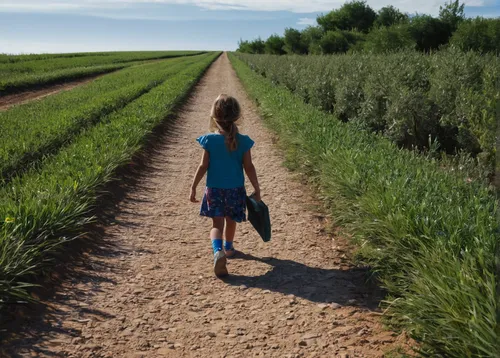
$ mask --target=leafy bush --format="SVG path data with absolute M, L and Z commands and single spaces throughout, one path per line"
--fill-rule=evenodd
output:
M 349 52 L 359 52 L 363 51 L 364 44 L 366 40 L 367 35 L 361 32 L 355 30 L 351 30 L 349 31 L 342 31 L 343 34 L 347 40 L 349 44 Z
M 417 15 L 410 20 L 410 32 L 416 43 L 419 51 L 427 52 L 438 49 L 441 46 L 447 43 L 451 35 L 450 29 L 446 23 L 439 19 L 434 18 L 428 15 Z
M 291 28 L 286 28 L 284 35 L 284 49 L 287 54 L 303 54 L 307 53 L 307 47 L 304 43 L 301 37 L 301 32 L 295 29 Z
M 274 34 L 276 35 L 272 35 L 266 40 L 265 45 L 265 53 L 275 55 L 281 55 L 286 53 L 284 49 L 285 43 L 283 38 L 278 35 Z
M 323 54 L 344 53 L 349 49 L 349 44 L 344 34 L 340 31 L 327 31 L 321 39 L 319 44 Z
M 402 13 L 397 9 L 391 5 L 382 8 L 378 11 L 377 16 L 375 23 L 375 27 L 388 27 L 399 24 L 406 23 L 409 21 L 409 15 Z
M 439 18 L 448 25 L 450 32 L 454 32 L 457 28 L 460 23 L 465 19 L 465 15 L 464 10 L 465 5 L 463 2 L 461 5 L 459 0 L 450 0 L 450 2 L 445 4 L 444 6 L 440 6 Z
M 459 24 L 457 29 L 450 40 L 450 44 L 455 46 L 465 51 L 473 50 L 483 53 L 491 52 L 500 53 L 500 19 L 486 19 L 477 17 L 479 18 L 463 21 Z
M 324 33 L 321 27 L 317 26 L 309 26 L 301 32 L 301 39 L 303 43 L 307 48 L 307 52 L 310 54 L 321 54 L 320 41 Z
M 256 39 L 252 41 L 246 41 L 240 40 L 239 45 L 238 51 L 246 53 L 257 54 L 261 54 L 265 53 L 265 42 L 263 41 L 259 38 Z
M 334 114 L 341 120 L 355 122 L 358 127 L 382 133 L 401 146 L 408 148 L 429 148 L 429 141 L 440 145 L 441 150 L 449 154 L 465 151 L 476 157 L 492 171 L 495 152 L 495 140 L 496 106 L 500 93 L 495 83 L 500 71 L 500 64 L 494 55 L 480 55 L 476 53 L 466 53 L 452 48 L 429 56 L 417 51 L 405 51 L 389 54 L 352 54 L 329 56 L 241 56 L 251 67 L 277 84 L 281 84 L 302 97 L 305 101 Z
M 376 19 L 377 15 L 373 9 L 368 4 L 367 6 L 366 1 L 353 0 L 346 3 L 339 8 L 317 18 L 318 24 L 322 26 L 325 32 L 327 31 L 344 30 L 356 30 L 367 33 L 372 27 Z
M 380 27 L 371 31 L 367 36 L 364 45 L 364 49 L 372 53 L 381 53 L 392 52 L 404 49 L 415 49 L 416 43 L 413 38 L 407 25 L 395 25 L 397 26 L 385 27 Z

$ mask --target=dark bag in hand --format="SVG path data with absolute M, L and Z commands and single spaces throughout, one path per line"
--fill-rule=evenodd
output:
M 252 225 L 260 235 L 264 242 L 270 241 L 271 237 L 271 226 L 269 212 L 268 208 L 263 201 L 257 202 L 253 195 L 247 196 L 246 201 L 248 213 L 248 219 Z

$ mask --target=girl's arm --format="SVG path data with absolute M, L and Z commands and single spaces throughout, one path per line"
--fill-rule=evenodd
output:
M 195 175 L 192 183 L 191 190 L 190 201 L 193 202 L 197 202 L 196 197 L 196 189 L 199 183 L 208 170 L 209 164 L 209 152 L 206 150 L 204 150 L 201 161 L 200 165 L 199 165 Z
M 251 183 L 254 188 L 254 196 L 257 201 L 261 201 L 260 188 L 255 167 L 252 161 L 251 152 L 251 150 L 249 150 L 244 154 L 243 161 L 243 166 L 246 173 Z

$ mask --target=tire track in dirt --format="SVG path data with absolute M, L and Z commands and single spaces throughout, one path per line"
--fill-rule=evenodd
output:
M 66 82 L 54 85 L 51 85 L 37 89 L 31 90 L 0 96 L 0 111 L 4 111 L 16 105 L 24 104 L 36 100 L 40 100 L 51 95 L 59 93 L 63 91 L 67 91 L 90 82 L 107 74 L 112 73 L 110 72 L 103 74 L 87 76 L 82 79 Z
M 33 323 L 29 334 L 25 333 L 12 341 L 6 351 L 20 356 L 63 357 L 379 357 L 385 352 L 407 343 L 406 338 L 384 331 L 379 321 L 376 290 L 362 285 L 367 273 L 351 266 L 346 255 L 347 247 L 341 238 L 333 238 L 324 231 L 326 219 L 313 208 L 318 206 L 307 187 L 281 165 L 282 157 L 275 147 L 273 137 L 263 126 L 254 105 L 247 96 L 224 53 L 209 69 L 166 137 L 159 142 L 147 168 L 147 172 L 119 204 L 113 225 L 105 226 L 103 248 L 87 255 L 80 266 L 85 278 L 67 280 L 59 290 L 57 298 L 47 303 L 50 309 L 41 322 Z M 247 222 L 238 227 L 234 246 L 244 253 L 229 261 L 230 278 L 223 280 L 216 279 L 212 272 L 212 254 L 208 237 L 210 221 L 198 216 L 199 206 L 189 202 L 189 186 L 202 152 L 194 139 L 207 131 L 210 106 L 219 93 L 227 93 L 239 99 L 244 112 L 241 127 L 242 133 L 249 134 L 256 142 L 253 154 L 265 202 L 269 205 L 273 227 L 273 239 L 265 244 Z
M 168 58 L 164 59 L 158 59 L 145 61 L 141 63 L 127 67 L 120 68 L 96 75 L 88 75 L 78 79 L 66 81 L 62 79 L 60 83 L 46 85 L 36 86 L 32 89 L 22 90 L 24 91 L 4 95 L 0 95 L 0 112 L 5 111 L 16 105 L 20 105 L 44 98 L 61 92 L 70 90 L 88 83 L 106 75 L 132 67 L 155 63 L 167 60 L 172 58 Z

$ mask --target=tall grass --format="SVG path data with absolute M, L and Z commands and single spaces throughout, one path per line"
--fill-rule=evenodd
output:
M 343 123 L 334 116 L 303 102 L 302 98 L 252 71 L 244 62 L 232 55 L 230 59 L 250 95 L 256 100 L 267 123 L 276 131 L 287 150 L 288 160 L 306 173 L 317 183 L 324 201 L 336 223 L 351 233 L 359 248 L 359 259 L 372 266 L 389 292 L 386 303 L 388 309 L 387 314 L 392 323 L 404 328 L 422 343 L 421 355 L 436 357 L 500 357 L 498 334 L 498 297 L 494 294 L 498 278 L 495 265 L 495 254 L 499 248 L 498 206 L 494 196 L 487 186 L 471 181 L 461 173 L 450 173 L 442 171 L 436 162 L 425 158 L 415 152 L 403 150 L 382 136 L 361 130 L 353 123 Z
M 9 185 L 0 189 L 0 291 L 0 303 L 29 297 L 29 283 L 49 266 L 52 251 L 64 249 L 63 243 L 81 235 L 83 226 L 93 220 L 92 209 L 98 204 L 99 188 L 104 184 L 112 180 L 114 171 L 122 165 L 129 163 L 131 159 L 143 146 L 148 135 L 173 111 L 175 107 L 187 94 L 205 70 L 219 54 L 211 53 L 202 56 L 192 63 L 186 66 L 168 80 L 132 102 L 119 111 L 110 114 L 101 120 L 99 124 L 86 130 L 72 143 L 47 160 L 40 170 L 33 170 L 20 177 L 14 178 Z

